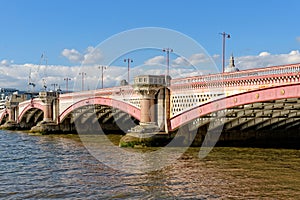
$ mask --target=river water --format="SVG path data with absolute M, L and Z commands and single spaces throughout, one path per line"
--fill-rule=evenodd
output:
M 7 199 L 300 199 L 300 150 L 283 149 L 242 148 L 216 147 L 204 160 L 198 157 L 199 148 L 190 148 L 175 162 L 159 170 L 142 173 L 130 173 L 113 169 L 94 158 L 86 149 L 77 135 L 31 135 L 21 132 L 0 131 L 0 199 Z M 110 140 L 117 143 L 121 136 L 110 135 Z M 145 149 L 134 149 L 133 151 L 145 151 Z M 156 150 L 149 148 L 151 151 Z

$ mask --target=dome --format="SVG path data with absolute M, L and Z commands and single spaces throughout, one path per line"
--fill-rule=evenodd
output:
M 230 58 L 230 63 L 228 67 L 226 69 L 225 67 L 225 72 L 236 72 L 240 70 L 236 67 L 235 66 L 234 61 L 234 57 L 232 54 Z

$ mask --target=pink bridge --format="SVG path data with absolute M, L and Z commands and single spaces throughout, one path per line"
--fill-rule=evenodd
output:
M 215 128 L 222 126 L 224 130 L 242 130 L 287 129 L 300 126 L 300 64 L 278 66 L 227 73 L 190 77 L 170 80 L 163 76 L 146 75 L 136 77 L 133 85 L 64 94 L 60 94 L 53 92 L 40 92 L 39 97 L 22 102 L 18 96 L 12 98 L 5 109 L 0 110 L 0 120 L 1 124 L 13 121 L 23 128 L 30 128 L 41 123 L 53 123 L 57 125 L 63 130 L 74 130 L 76 121 L 82 124 L 88 121 L 99 123 L 108 129 L 114 130 L 119 126 L 125 126 L 125 132 L 138 124 L 151 124 L 158 127 L 162 131 L 168 132 L 176 130 L 182 126 L 188 126 L 190 130 L 209 125 Z M 166 84 L 166 80 L 171 83 Z

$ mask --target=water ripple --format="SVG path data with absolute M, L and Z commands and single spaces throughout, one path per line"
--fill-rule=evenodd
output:
M 175 163 L 161 170 L 143 174 L 127 173 L 116 171 L 102 164 L 89 154 L 76 135 L 63 136 L 59 135 L 41 136 L 33 136 L 20 132 L 0 131 L 0 199 L 7 199 L 224 199 L 231 198 L 235 199 L 262 198 L 268 199 L 273 198 L 291 199 L 296 196 L 300 196 L 300 150 L 286 150 L 239 148 L 216 148 L 206 159 L 201 160 L 197 157 L 199 149 L 191 148 Z

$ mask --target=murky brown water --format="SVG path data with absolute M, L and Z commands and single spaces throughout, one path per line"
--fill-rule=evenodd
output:
M 215 148 L 203 161 L 198 158 L 199 148 L 190 148 L 177 162 L 158 171 L 139 174 L 116 171 L 101 163 L 89 154 L 76 135 L 70 135 L 34 136 L 19 132 L 0 131 L 0 199 L 7 199 L 300 199 L 300 150 L 280 149 L 234 148 Z M 108 136 L 114 141 L 118 140 L 119 136 Z M 145 151 L 140 148 L 133 151 Z

